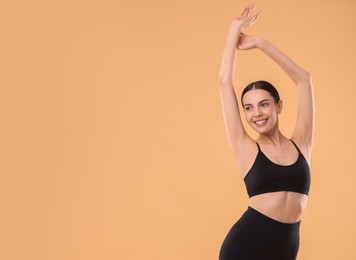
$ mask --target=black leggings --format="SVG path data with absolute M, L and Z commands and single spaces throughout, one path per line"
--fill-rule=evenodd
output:
M 265 215 L 250 207 L 248 208 L 238 221 L 231 228 L 222 244 L 219 255 L 219 260 L 294 260 L 296 259 L 299 247 L 300 236 L 299 238 L 300 221 L 292 224 L 283 223 L 268 217 Z

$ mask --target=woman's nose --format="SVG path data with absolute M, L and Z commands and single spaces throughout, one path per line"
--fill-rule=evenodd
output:
M 255 117 L 259 117 L 262 116 L 262 111 L 261 113 L 260 109 L 255 109 L 254 113 L 255 111 L 254 115 Z

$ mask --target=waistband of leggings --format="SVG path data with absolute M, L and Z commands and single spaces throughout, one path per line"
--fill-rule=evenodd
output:
M 258 217 L 264 221 L 280 227 L 285 228 L 299 228 L 301 223 L 301 220 L 297 221 L 299 222 L 291 223 L 284 223 L 269 217 L 260 212 L 253 208 L 249 206 L 248 207 L 247 212 Z

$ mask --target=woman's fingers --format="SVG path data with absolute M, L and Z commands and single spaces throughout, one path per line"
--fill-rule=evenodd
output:
M 242 21 L 244 27 L 251 25 L 256 21 L 259 16 L 260 13 L 258 11 L 255 15 L 254 12 L 254 11 L 256 4 L 254 3 L 250 3 L 249 5 L 244 8 L 241 12 L 239 17 L 237 18 Z
M 245 16 L 250 16 L 252 13 L 255 7 L 255 3 L 251 3 L 243 9 L 240 14 L 240 16 L 247 17 Z
M 248 12 L 247 16 L 250 17 L 252 16 L 254 8 L 255 5 L 251 3 L 248 7 Z
M 258 18 L 260 14 L 260 12 L 258 12 L 253 18 L 252 22 L 251 22 L 253 25 L 254 21 L 255 23 Z
M 249 6 L 246 7 L 241 11 L 240 16 L 243 17 L 244 17 L 248 14 L 249 10 Z
M 245 13 L 244 11 L 244 17 L 248 17 L 250 18 L 255 16 L 254 11 L 256 5 L 254 4 L 256 3 L 251 3 L 248 7 L 244 9 Z
M 255 3 L 251 3 L 249 7 L 251 8 L 249 8 L 252 13 L 256 5 Z

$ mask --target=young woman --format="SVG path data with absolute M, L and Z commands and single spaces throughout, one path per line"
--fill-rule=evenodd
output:
M 233 20 L 230 26 L 222 61 L 219 76 L 221 102 L 228 143 L 239 165 L 241 174 L 246 186 L 249 197 L 249 204 L 247 210 L 231 228 L 222 244 L 219 256 L 219 260 L 287 260 L 296 259 L 299 247 L 299 233 L 301 218 L 306 207 L 310 185 L 310 172 L 309 168 L 313 139 L 314 112 L 312 83 L 310 74 L 296 64 L 286 55 L 265 39 L 259 36 L 250 36 L 241 32 L 243 28 L 253 25 L 260 13 L 254 13 L 255 5 L 251 4 L 242 10 L 241 14 Z M 233 85 L 233 79 L 235 67 L 235 58 L 237 50 L 247 50 L 258 48 L 280 66 L 294 82 L 297 89 L 297 119 L 294 131 L 290 139 L 284 136 L 279 129 L 278 116 L 282 110 L 282 102 L 276 89 L 269 83 L 265 81 L 258 81 L 250 84 L 242 91 L 241 102 L 247 123 L 258 133 L 258 137 L 255 141 L 247 134 L 241 121 L 238 104 Z

